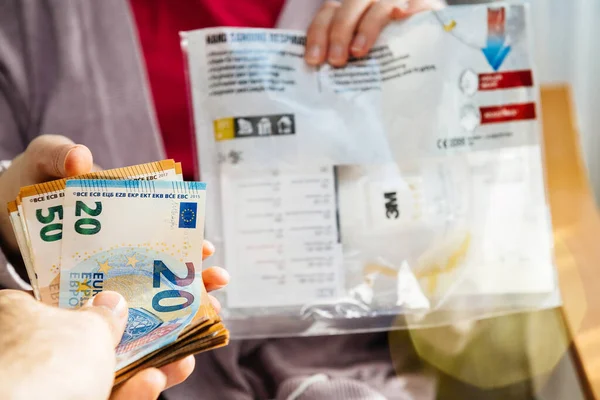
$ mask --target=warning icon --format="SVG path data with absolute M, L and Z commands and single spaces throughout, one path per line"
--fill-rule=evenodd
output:
M 257 125 L 259 135 L 270 135 L 272 132 L 272 126 L 271 122 L 268 118 L 264 117 L 259 120 L 259 121 Z
M 292 121 L 290 117 L 288 116 L 282 116 L 277 122 L 277 126 L 278 134 L 292 134 Z
M 279 114 L 275 115 L 264 115 L 227 118 L 215 121 L 215 134 L 216 140 L 225 140 L 237 138 L 249 138 L 264 137 L 280 135 L 295 135 L 295 118 L 293 114 Z
M 253 133 L 253 127 L 251 122 L 245 119 L 241 118 L 237 119 L 238 130 L 237 131 L 237 135 L 242 136 L 248 135 L 252 135 Z

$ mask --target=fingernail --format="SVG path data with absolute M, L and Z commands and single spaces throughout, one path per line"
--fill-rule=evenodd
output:
M 223 270 L 221 267 L 220 272 L 222 279 L 228 282 L 229 282 L 230 278 L 230 275 L 228 271 L 224 269 Z
M 206 240 L 204 242 L 204 246 L 203 246 L 205 251 L 203 252 L 209 253 L 213 253 L 215 252 L 215 248 L 213 244 L 210 241 Z
M 102 292 L 97 295 L 91 299 L 90 305 L 93 307 L 103 307 L 111 311 L 114 315 L 121 316 L 127 311 L 125 300 L 120 294 L 115 292 L 108 291 L 106 292 Z
M 62 171 L 57 167 L 58 170 L 62 176 L 67 177 L 84 174 L 90 172 L 93 167 L 93 157 L 89 149 L 83 145 L 72 145 L 64 157 L 64 163 L 62 167 Z
M 329 61 L 334 61 L 332 62 L 341 61 L 343 58 L 343 54 L 344 50 L 342 45 L 338 44 L 334 44 L 330 47 L 329 56 Z
M 320 45 L 316 44 L 314 44 L 309 46 L 308 50 L 306 55 L 308 60 L 312 62 L 317 62 L 320 58 L 321 54 L 321 50 Z
M 362 51 L 366 43 L 366 37 L 364 34 L 360 33 L 358 34 L 357 34 L 353 42 L 352 46 L 352 50 L 355 51 Z

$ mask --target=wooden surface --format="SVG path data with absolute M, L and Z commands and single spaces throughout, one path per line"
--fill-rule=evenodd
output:
M 542 113 L 549 198 L 555 235 L 556 257 L 559 273 L 559 278 L 564 305 L 563 310 L 569 332 L 572 338 L 584 385 L 588 387 L 591 397 L 600 399 L 600 220 L 583 162 L 578 134 L 575 129 L 575 119 L 569 90 L 565 87 L 544 87 L 542 91 Z

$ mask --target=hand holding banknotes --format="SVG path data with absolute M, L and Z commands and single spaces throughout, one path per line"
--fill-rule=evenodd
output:
M 194 324 L 181 334 L 181 346 L 190 343 L 187 347 L 177 348 L 160 348 L 152 353 L 146 350 L 147 357 L 133 364 L 125 359 L 122 352 L 144 343 L 153 344 L 151 336 L 144 336 L 131 342 L 137 332 L 129 331 L 128 342 L 121 342 L 121 367 L 115 381 L 118 386 L 114 392 L 114 398 L 132 398 L 131 394 L 136 393 L 136 398 L 153 398 L 166 388 L 182 382 L 190 374 L 193 367 L 193 357 L 185 355 L 226 343 L 227 333 L 222 327 L 218 318 L 211 309 L 218 311 L 218 302 L 211 296 L 206 296 L 207 302 L 200 301 L 200 307 L 203 311 L 202 315 L 198 314 Z M 26 295 L 10 291 L 0 292 L 0 314 L 1 326 L 15 327 L 17 337 L 27 342 L 30 337 L 29 343 L 38 343 L 27 347 L 23 347 L 24 351 L 13 352 L 6 354 L 0 352 L 0 359 L 20 356 L 26 366 L 22 371 L 30 374 L 29 378 L 23 375 L 27 382 L 40 382 L 31 373 L 43 370 L 48 367 L 43 363 L 51 362 L 43 358 L 39 359 L 39 338 L 44 338 L 43 342 L 52 343 L 48 338 L 61 337 L 64 330 L 76 331 L 86 324 L 86 313 L 62 310 L 37 303 Z M 87 147 L 75 144 L 66 137 L 45 135 L 33 140 L 26 151 L 15 159 L 9 169 L 0 176 L 0 201 L 7 201 L 19 194 L 21 189 L 29 185 L 34 185 L 54 179 L 78 176 L 100 169 L 94 166 L 91 152 Z M 33 239 L 39 240 L 39 233 L 34 238 L 30 237 L 25 242 L 23 234 L 19 246 L 26 265 L 29 264 L 28 274 L 37 297 L 45 303 L 58 306 L 57 291 L 46 281 L 44 290 L 40 290 L 41 280 L 33 282 L 33 278 L 43 278 L 48 259 L 58 256 L 60 261 L 61 240 L 52 240 L 45 244 L 55 246 L 49 250 L 31 244 Z M 15 220 L 10 220 L 5 207 L 0 207 L 0 241 L 5 252 L 17 253 L 17 241 L 11 227 Z M 198 290 L 206 288 L 206 291 L 216 290 L 226 285 L 229 279 L 227 273 L 219 268 L 212 268 L 199 272 L 203 282 L 194 283 Z M 202 236 L 198 236 L 200 247 L 190 244 L 186 247 L 197 254 L 199 249 L 201 259 L 211 256 L 215 249 L 211 244 L 202 240 Z M 83 352 L 86 356 L 86 362 L 90 360 L 89 350 L 75 341 L 64 341 L 57 347 L 72 353 Z M 103 374 L 111 375 L 107 372 L 99 370 L 101 363 L 89 363 L 93 368 L 85 372 L 85 365 L 73 363 L 78 373 Z M 108 383 L 109 387 L 113 384 L 115 361 L 114 352 L 108 352 L 104 345 L 103 355 L 111 354 L 109 369 L 112 375 Z M 155 163 L 139 167 L 147 174 L 155 164 L 161 168 L 169 163 Z M 53 217 L 62 219 L 62 206 L 50 206 L 48 210 L 57 209 Z M 48 320 L 49 315 L 57 316 L 58 324 L 48 324 L 39 322 Z M 50 193 L 48 197 L 62 202 L 62 197 L 51 194 L 65 190 L 61 189 Z M 13 320 L 17 317 L 22 318 L 24 315 L 30 319 L 29 324 Z M 113 179 L 125 171 L 107 171 Z M 28 352 L 37 353 L 35 360 L 28 356 Z M 120 323 L 120 330 L 119 339 L 123 332 L 124 323 Z M 171 165 L 170 172 L 172 176 L 177 172 Z M 54 270 L 54 285 L 59 277 Z M 31 204 L 25 196 L 24 206 Z M 24 216 L 23 212 L 27 212 L 26 208 L 16 215 Z M 137 305 L 134 311 L 145 310 Z M 60 376 L 64 377 L 66 372 L 63 368 Z M 77 318 L 83 314 L 82 320 L 77 323 Z M 70 398 L 59 394 L 56 398 Z M 36 212 L 33 216 L 35 220 L 40 215 Z M 169 178 L 163 169 L 161 175 Z M 54 188 L 58 180 L 49 185 Z M 89 179 L 94 179 L 94 176 L 84 175 Z M 85 303 L 84 309 L 89 308 L 89 303 Z M 37 254 L 36 258 L 25 255 Z M 110 343 L 110 347 L 114 349 L 115 343 Z M 81 291 L 80 295 L 92 290 Z M 157 331 L 153 330 L 146 333 L 146 335 Z M 5 328 L 4 333 L 11 334 Z M 57 262 L 50 260 L 50 265 Z M 19 302 L 18 306 L 10 306 Z M 65 352 L 65 360 L 69 358 Z M 143 354 L 138 352 L 138 358 Z M 82 301 L 87 297 L 81 296 Z M 146 393 L 146 397 L 139 396 Z M 2 307 L 2 298 L 5 303 Z M 163 302 L 162 309 L 166 308 Z M 83 396 L 74 396 L 75 399 Z M 147 368 L 155 366 L 160 368 Z M 74 347 L 69 347 L 70 342 Z M 4 312 L 12 309 L 12 312 Z M 69 382 L 73 382 L 70 376 Z M 208 334 L 212 336 L 201 336 Z

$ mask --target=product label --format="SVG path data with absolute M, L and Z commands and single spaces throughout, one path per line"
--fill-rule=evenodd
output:
M 183 36 L 188 58 L 200 168 L 214 198 L 207 199 L 207 236 L 222 240 L 225 259 L 214 258 L 232 271 L 232 281 L 227 290 L 227 308 L 296 306 L 334 300 L 350 294 L 355 287 L 370 287 L 373 303 L 383 307 L 424 307 L 423 297 L 383 296 L 378 287 L 401 288 L 412 273 L 428 300 L 442 299 L 449 295 L 493 295 L 552 292 L 555 288 L 555 274 L 551 254 L 551 226 L 547 210 L 540 146 L 539 102 L 527 5 L 497 4 L 453 7 L 421 14 L 387 25 L 367 57 L 350 60 L 345 68 L 309 67 L 304 60 L 306 38 L 303 32 L 266 29 L 214 28 L 188 32 Z M 386 276 L 376 274 L 365 280 L 368 268 L 387 271 Z
M 222 201 L 229 206 L 223 216 L 225 238 L 225 262 L 235 279 L 230 284 L 228 303 L 230 307 L 252 307 L 302 305 L 309 299 L 328 300 L 340 297 L 343 282 L 341 248 L 336 210 L 335 174 L 333 167 L 319 167 L 296 169 L 282 168 L 266 172 L 229 168 L 224 168 L 222 172 Z

